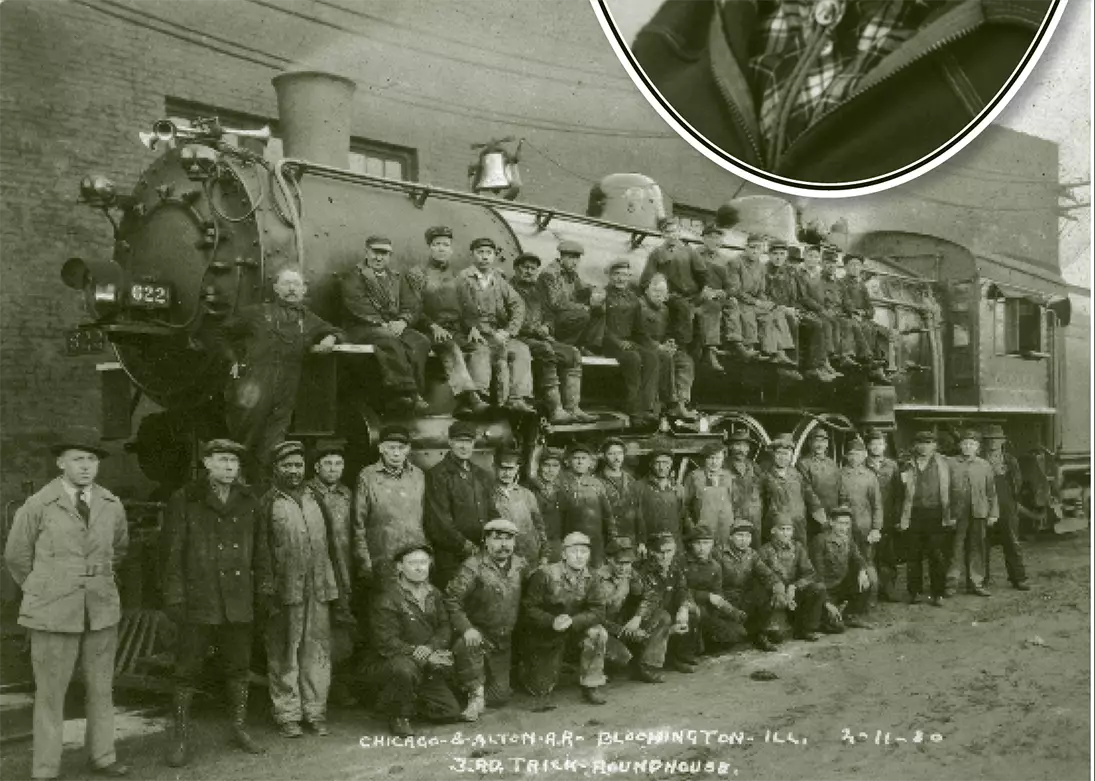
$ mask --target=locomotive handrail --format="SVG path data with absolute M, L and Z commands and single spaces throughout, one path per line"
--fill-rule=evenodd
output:
M 355 344 L 343 343 L 334 345 L 330 352 L 349 354 L 355 354 L 368 355 L 375 354 L 375 346 L 370 344 Z M 605 356 L 582 356 L 582 366 L 619 366 L 618 361 L 613 358 Z M 320 348 L 316 346 L 312 348 L 312 353 L 319 353 L 324 351 Z

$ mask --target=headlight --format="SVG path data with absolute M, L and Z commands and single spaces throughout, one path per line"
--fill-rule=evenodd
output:
M 112 261 L 87 261 L 78 257 L 68 258 L 62 268 L 61 273 L 63 282 L 71 288 L 83 291 L 90 315 L 97 320 L 103 319 L 113 314 L 118 308 L 121 302 L 122 283 L 124 274 L 122 268 Z

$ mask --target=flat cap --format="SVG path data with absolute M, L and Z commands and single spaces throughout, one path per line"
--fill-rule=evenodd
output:
M 480 237 L 471 241 L 470 248 L 473 251 L 480 247 L 491 247 L 497 251 L 498 247 L 494 240 L 488 237 Z
M 499 518 L 488 521 L 483 528 L 484 536 L 492 532 L 516 536 L 519 532 L 518 527 L 512 521 L 505 519 Z
M 790 434 L 783 433 L 778 435 L 772 439 L 768 446 L 770 450 L 787 449 L 794 450 L 794 443 Z
M 937 439 L 934 431 L 928 430 L 921 430 L 916 433 L 914 441 L 918 443 L 935 443 Z
M 864 441 L 868 442 L 880 439 L 885 440 L 887 439 L 887 435 L 885 431 L 881 429 L 872 427 L 867 429 L 864 434 Z
M 722 453 L 724 450 L 724 445 L 720 442 L 709 442 L 700 450 L 700 455 L 705 458 L 713 456 Z
M 698 524 L 690 530 L 687 536 L 687 541 L 691 542 L 698 540 L 714 540 L 715 535 L 709 526 L 705 524 Z
M 701 235 L 705 236 L 710 235 L 722 234 L 723 230 L 717 224 L 713 223 L 707 223 L 703 228 Z
M 970 428 L 962 430 L 959 436 L 959 441 L 972 440 L 977 442 L 981 442 L 982 436 L 978 430 Z
M 511 448 L 506 448 L 499 453 L 497 462 L 499 466 L 504 466 L 509 465 L 514 466 L 518 466 L 522 463 L 522 459 L 521 455 L 518 451 Z
M 590 538 L 586 535 L 580 532 L 572 532 L 565 536 L 562 542 L 562 547 L 564 548 L 581 545 L 589 547 L 591 545 Z
M 809 252 L 814 252 L 821 253 L 822 249 L 820 245 L 814 244 L 808 244 L 804 246 L 803 251 L 804 253 Z
M 782 240 L 772 240 L 768 246 L 770 251 L 779 250 L 787 250 L 788 246 L 786 242 Z
M 847 453 L 859 451 L 866 451 L 866 447 L 864 441 L 858 437 L 854 437 L 845 445 L 845 452 Z
M 561 463 L 565 454 L 563 450 L 559 448 L 548 447 L 544 451 L 540 458 L 540 462 L 541 464 L 547 461 L 552 460 Z
M 562 240 L 557 246 L 557 252 L 561 255 L 584 255 L 585 251 L 583 246 L 576 241 L 570 240 Z
M 626 450 L 626 444 L 620 437 L 608 437 L 601 443 L 600 452 L 605 453 L 611 446 L 618 446 Z
M 533 253 L 521 253 L 513 260 L 513 266 L 515 269 L 522 265 L 533 264 L 537 267 L 541 266 L 542 262 L 539 256 Z
M 723 229 L 734 227 L 738 223 L 740 218 L 738 210 L 733 206 L 729 204 L 724 204 L 716 210 L 715 224 Z
M 224 453 L 239 456 L 246 452 L 246 447 L 238 442 L 225 438 L 218 438 L 207 441 L 203 444 L 201 452 L 203 458 L 208 457 L 216 453 Z
M 829 432 L 823 427 L 819 426 L 811 431 L 808 437 L 809 442 L 819 438 L 829 439 Z
M 751 534 L 755 533 L 755 527 L 750 523 L 746 521 L 738 521 L 733 524 L 730 530 L 731 535 L 738 532 L 748 532 Z
M 758 243 L 762 243 L 766 241 L 766 238 L 764 234 L 757 232 L 749 232 L 747 239 L 748 244 Z
M 583 453 L 590 455 L 594 453 L 588 444 L 579 441 L 571 444 L 567 449 L 566 454 L 568 458 L 576 454 Z
M 751 442 L 752 439 L 749 433 L 746 429 L 735 429 L 730 434 L 727 441 L 736 441 Z
M 303 457 L 305 450 L 302 442 L 294 440 L 290 440 L 279 443 L 271 448 L 272 463 L 277 463 L 288 457 L 295 455 L 300 455 Z
M 401 562 L 408 554 L 418 551 L 424 551 L 432 557 L 434 553 L 432 546 L 428 543 L 424 541 L 415 541 L 402 546 L 395 551 L 392 556 L 392 561 L 396 563 Z
M 649 536 L 648 543 L 648 547 L 654 551 L 661 551 L 670 544 L 676 544 L 676 539 L 671 532 L 657 532 Z
M 853 514 L 850 507 L 845 504 L 841 504 L 833 509 L 829 514 L 831 520 L 840 517 L 844 517 L 851 519 Z
M 631 262 L 625 259 L 618 259 L 610 264 L 608 269 L 609 273 L 622 269 L 631 270 Z
M 630 538 L 626 537 L 620 537 L 614 539 L 607 544 L 605 552 L 607 556 L 616 561 L 634 561 L 637 557 L 635 547 Z
M 477 438 L 477 427 L 472 423 L 467 421 L 457 420 L 448 427 L 448 439 L 471 439 L 473 440 Z
M 425 232 L 425 239 L 427 244 L 431 244 L 435 239 L 443 237 L 453 238 L 453 230 L 447 226 L 434 226 L 429 228 Z
M 392 241 L 388 238 L 384 236 L 375 234 L 368 237 L 365 243 L 366 247 L 373 248 L 383 248 L 385 247 L 390 250 L 392 249 Z
M 328 438 L 324 439 L 320 439 L 317 443 L 313 458 L 314 461 L 318 461 L 328 455 L 342 455 L 345 453 L 346 443 L 344 439 L 333 439 Z
M 409 429 L 405 426 L 400 424 L 390 424 L 382 427 L 379 436 L 379 442 L 384 442 L 393 441 L 407 443 L 411 441 Z

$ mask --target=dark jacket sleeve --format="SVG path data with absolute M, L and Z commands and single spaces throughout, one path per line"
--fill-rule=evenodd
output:
M 167 554 L 164 567 L 163 588 L 163 599 L 165 606 L 186 604 L 185 553 L 187 538 L 187 507 L 186 488 L 175 491 L 169 500 L 164 517 L 164 532 L 167 539 Z
M 415 647 L 401 639 L 402 629 L 400 616 L 401 608 L 395 596 L 387 591 L 378 596 L 374 601 L 371 613 L 370 627 L 372 631 L 373 647 L 381 657 L 389 658 L 412 655 Z
M 328 336 L 333 335 L 336 337 L 337 341 L 341 342 L 345 340 L 345 336 L 342 330 L 324 320 L 314 313 L 309 310 L 305 310 L 303 325 L 305 332 L 305 342 L 309 344 L 315 344 Z
M 271 596 L 276 595 L 273 572 L 274 562 L 272 533 L 270 528 L 273 502 L 272 488 L 259 499 L 259 508 L 256 514 L 256 525 L 254 563 L 254 575 L 256 595 Z
M 476 570 L 470 561 L 465 561 L 458 572 L 448 584 L 446 588 L 444 601 L 452 624 L 452 629 L 458 635 L 462 635 L 473 626 L 464 609 L 464 601 L 475 587 L 478 579 Z
M 359 268 L 355 266 L 342 275 L 340 286 L 343 311 L 355 322 L 376 327 L 383 325 L 386 321 L 385 313 L 381 312 L 367 289 L 367 283 Z
M 549 592 L 549 573 L 544 569 L 537 569 L 531 576 L 526 587 L 522 601 L 522 611 L 527 622 L 538 629 L 545 630 L 550 630 L 557 614 L 552 612 L 547 604 L 547 596 Z
M 426 534 L 433 545 L 455 555 L 460 555 L 472 544 L 456 527 L 453 522 L 448 472 L 435 467 L 426 472 L 424 525 Z
M 797 589 L 816 581 L 816 573 L 806 548 L 800 543 L 795 543 L 797 553 L 796 568 L 796 578 L 794 583 Z
M 431 600 L 436 608 L 435 612 L 437 620 L 436 626 L 428 644 L 433 650 L 448 650 L 452 644 L 453 630 L 449 614 L 444 603 L 444 598 L 440 591 L 434 588 L 431 593 Z

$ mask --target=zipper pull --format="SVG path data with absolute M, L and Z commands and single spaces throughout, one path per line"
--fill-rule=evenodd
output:
M 822 33 L 827 37 L 821 48 L 821 55 L 826 56 L 832 53 L 834 46 L 832 35 L 834 29 L 843 17 L 845 9 L 844 0 L 819 0 L 814 6 L 813 14 L 815 23 L 822 28 Z

